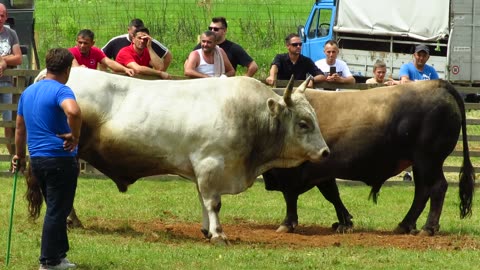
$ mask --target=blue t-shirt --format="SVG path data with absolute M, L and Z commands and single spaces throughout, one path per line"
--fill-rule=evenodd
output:
M 61 106 L 62 102 L 67 99 L 75 99 L 74 93 L 69 87 L 54 80 L 49 79 L 45 79 L 28 87 L 21 95 L 18 106 L 18 114 L 24 118 L 27 135 L 27 142 L 29 153 L 31 157 L 57 157 L 74 156 L 77 154 L 77 150 L 70 152 L 63 149 L 63 139 L 56 136 L 62 134 L 71 132 L 67 122 L 67 118 Z
M 413 63 L 414 62 L 410 62 L 406 64 L 405 64 L 400 67 L 399 75 L 400 79 L 404 76 L 407 76 L 410 80 L 414 81 L 419 80 L 430 80 L 439 79 L 438 73 L 436 71 L 432 66 L 425 64 L 423 71 L 423 72 L 418 71 L 415 67 Z

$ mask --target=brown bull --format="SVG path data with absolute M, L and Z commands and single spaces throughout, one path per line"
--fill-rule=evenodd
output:
M 263 174 L 267 190 L 277 190 L 283 193 L 287 206 L 287 214 L 279 230 L 292 232 L 298 223 L 297 206 L 298 196 L 316 186 L 329 201 L 334 205 L 340 225 L 337 230 L 348 230 L 352 228 L 352 217 L 341 201 L 334 178 L 339 178 L 363 182 L 372 187 L 371 194 L 376 202 L 378 192 L 385 181 L 412 165 L 415 184 L 415 196 L 409 211 L 394 231 L 398 233 L 409 233 L 416 232 L 416 222 L 430 198 L 430 211 L 425 224 L 422 228 L 422 233 L 432 235 L 439 230 L 439 221 L 447 188 L 447 183 L 443 171 L 443 163 L 455 147 L 461 130 L 463 135 L 463 164 L 460 173 L 460 214 L 462 218 L 470 215 L 474 188 L 474 173 L 469 154 L 464 103 L 458 92 L 447 81 L 435 80 L 407 84 L 364 91 L 329 92 L 325 91 L 307 91 L 307 98 L 314 108 L 318 116 L 319 125 L 325 140 L 331 151 L 330 158 L 317 164 L 307 162 L 298 167 L 286 169 L 273 169 Z

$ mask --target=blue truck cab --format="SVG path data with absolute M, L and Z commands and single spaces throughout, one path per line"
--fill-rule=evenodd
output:
M 325 58 L 325 55 L 323 51 L 324 44 L 329 40 L 334 39 L 333 31 L 333 27 L 335 23 L 336 5 L 335 0 L 316 0 L 314 4 L 304 27 L 299 25 L 299 34 L 303 42 L 302 50 L 302 54 L 309 57 L 314 61 Z

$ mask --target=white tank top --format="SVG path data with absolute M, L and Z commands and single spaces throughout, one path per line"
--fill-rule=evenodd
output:
M 200 62 L 198 66 L 196 67 L 196 71 L 207 75 L 210 77 L 214 77 L 215 74 L 214 69 L 214 64 L 210 64 L 206 62 L 203 56 L 203 54 L 202 49 L 198 49 L 196 50 L 200 57 Z

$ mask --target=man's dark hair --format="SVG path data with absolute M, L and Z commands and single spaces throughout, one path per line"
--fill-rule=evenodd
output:
M 210 37 L 213 36 L 215 41 L 217 42 L 218 40 L 217 41 L 218 37 L 217 35 L 214 31 L 208 30 L 204 31 L 203 33 L 206 37 Z
M 62 48 L 53 48 L 48 51 L 46 57 L 46 64 L 47 72 L 57 75 L 62 73 L 71 67 L 74 57 L 70 52 L 68 49 Z
M 292 33 L 288 35 L 285 39 L 286 46 L 287 45 L 291 44 L 290 43 L 290 40 L 294 37 L 300 37 L 299 35 L 295 33 Z
M 132 26 L 136 28 L 140 27 L 144 27 L 144 23 L 141 19 L 135 18 L 136 19 L 132 19 L 129 25 L 129 27 L 133 27 Z
M 148 33 L 146 34 L 150 35 L 148 28 L 147 28 L 143 26 L 139 26 L 141 27 L 137 27 L 134 32 L 133 35 L 133 36 L 137 36 L 135 35 L 139 32 Z
M 94 38 L 94 32 L 88 29 L 83 29 L 78 32 L 77 37 L 82 37 L 91 39 L 93 42 Z
M 213 19 L 212 17 L 212 22 L 215 23 L 221 22 L 223 27 L 226 28 L 228 27 L 227 24 L 226 18 L 224 17 L 214 17 Z

